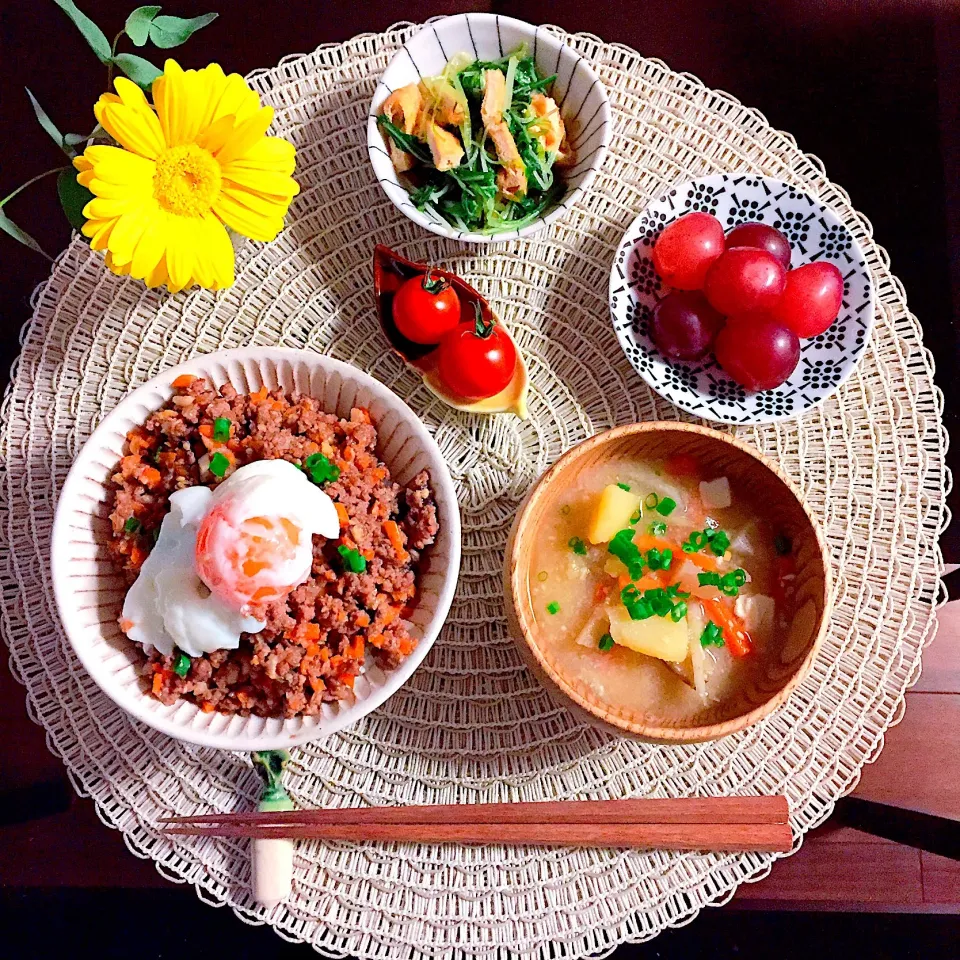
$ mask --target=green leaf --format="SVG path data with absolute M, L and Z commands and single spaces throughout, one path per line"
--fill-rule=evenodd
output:
M 125 23 L 125 31 L 127 35 L 136 46 L 141 47 L 145 45 L 149 39 L 150 25 L 161 9 L 161 6 L 141 6 L 132 11 Z
M 57 189 L 61 205 L 72 227 L 78 230 L 82 227 L 86 219 L 83 215 L 83 209 L 94 197 L 90 190 L 77 182 L 77 171 L 71 169 L 61 171 L 57 179 Z
M 66 14 L 77 27 L 102 63 L 109 64 L 112 52 L 109 40 L 96 24 L 88 17 L 79 10 L 73 0 L 53 0 Z
M 52 259 L 40 246 L 35 239 L 20 228 L 10 219 L 2 209 L 0 209 L 0 229 L 22 244 L 48 258 Z
M 150 25 L 149 36 L 154 45 L 162 49 L 169 49 L 180 45 L 190 38 L 195 32 L 213 22 L 217 17 L 218 13 L 211 13 L 190 19 L 186 19 L 170 16 L 157 16 Z
M 69 147 L 74 147 L 82 143 L 84 143 L 91 138 L 89 134 L 82 135 L 78 134 L 68 133 L 63 136 L 63 143 Z
M 149 61 L 136 55 L 123 53 L 114 57 L 113 62 L 122 70 L 125 75 L 147 93 L 151 91 L 153 80 L 162 74 L 162 71 Z
M 25 88 L 38 121 L 43 129 L 54 141 L 60 149 L 70 157 L 75 156 L 75 151 L 67 146 L 65 139 L 56 126 L 40 105 L 32 93 L 29 88 Z

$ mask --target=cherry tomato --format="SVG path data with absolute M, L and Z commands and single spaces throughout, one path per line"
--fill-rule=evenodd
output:
M 730 319 L 717 337 L 714 352 L 719 365 L 737 382 L 749 390 L 754 391 L 773 389 L 787 380 L 798 364 L 800 353 L 799 340 L 794 332 L 768 316 L 751 316 Z
M 785 291 L 782 298 L 770 311 L 771 315 L 803 338 L 816 336 L 828 329 L 836 318 L 841 305 L 843 293 L 843 279 L 840 270 L 832 263 L 818 261 L 798 267 L 787 274 Z
M 452 392 L 466 400 L 481 400 L 495 395 L 508 386 L 513 376 L 517 363 L 517 351 L 508 334 L 492 320 L 485 319 L 479 305 L 474 303 L 475 319 L 471 322 L 463 322 L 445 335 L 439 347 L 439 374 L 441 379 Z
M 650 324 L 650 334 L 655 344 L 668 359 L 693 360 L 702 357 L 709 349 L 717 333 L 723 325 L 724 317 L 714 310 L 699 291 L 674 290 L 657 303 Z
M 769 225 L 757 222 L 752 222 L 739 225 L 730 231 L 726 237 L 726 243 L 728 247 L 747 247 L 763 249 L 772 254 L 786 270 L 790 270 L 791 254 L 791 247 L 785 235 L 780 231 Z
M 733 247 L 727 249 L 710 268 L 707 274 L 704 289 L 707 299 L 714 308 L 726 316 L 762 310 L 768 310 L 780 300 L 786 283 L 786 272 L 777 259 L 765 250 L 743 247 Z
M 448 281 L 437 277 L 429 270 L 421 277 L 413 277 L 405 281 L 396 292 L 393 302 L 393 319 L 400 333 L 408 339 L 421 344 L 438 344 L 445 334 L 455 328 L 460 321 L 460 303 L 456 293 Z
M 702 288 L 707 270 L 724 250 L 723 228 L 717 218 L 702 212 L 691 212 L 668 225 L 661 233 L 656 241 L 653 252 L 654 265 L 661 279 L 670 286 L 682 290 L 696 290 Z

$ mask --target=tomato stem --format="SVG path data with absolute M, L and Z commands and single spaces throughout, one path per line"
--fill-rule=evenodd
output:
M 479 302 L 474 301 L 473 304 L 475 315 L 475 335 L 480 339 L 487 339 L 492 335 L 495 324 L 495 319 L 488 319 L 484 316 L 482 308 Z
M 432 268 L 428 267 L 422 281 L 422 287 L 428 293 L 435 296 L 438 295 L 450 285 L 446 279 L 432 276 Z

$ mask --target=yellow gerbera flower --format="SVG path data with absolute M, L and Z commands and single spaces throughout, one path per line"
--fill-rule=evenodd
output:
M 267 241 L 275 239 L 298 185 L 291 177 L 295 162 L 295 147 L 283 139 L 264 135 L 273 119 L 273 108 L 261 107 L 259 97 L 238 74 L 225 75 L 218 64 L 186 72 L 173 60 L 166 61 L 163 75 L 153 81 L 153 107 L 135 84 L 122 77 L 115 79 L 116 94 L 103 94 L 93 109 L 99 123 L 121 146 L 93 145 L 74 161 L 79 181 L 95 195 L 82 211 L 87 220 L 82 230 L 94 250 L 105 250 L 106 264 L 113 272 L 144 280 L 150 287 L 166 284 L 172 293 L 196 284 L 215 290 L 231 285 L 234 278 L 234 251 L 226 227 L 253 239 Z

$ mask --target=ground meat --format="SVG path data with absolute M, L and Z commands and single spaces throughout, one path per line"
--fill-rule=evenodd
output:
M 338 506 L 342 532 L 338 542 L 315 536 L 312 575 L 282 600 L 258 606 L 251 612 L 267 624 L 261 633 L 241 635 L 238 650 L 219 650 L 191 660 L 186 668 L 177 651 L 169 658 L 151 648 L 140 668 L 152 695 L 167 705 L 186 697 L 208 711 L 278 717 L 318 714 L 324 702 L 348 698 L 369 654 L 383 669 L 395 668 L 416 646 L 406 623 L 417 598 L 417 568 L 422 550 L 434 542 L 439 526 L 429 475 L 421 471 L 405 489 L 394 482 L 376 454 L 377 432 L 365 410 L 354 408 L 348 421 L 323 411 L 315 399 L 276 391 L 243 395 L 227 384 L 216 391 L 204 378 L 179 381 L 173 399 L 127 435 L 127 451 L 111 480 L 111 553 L 132 584 L 151 549 L 173 492 L 200 483 L 213 487 L 221 480 L 209 471 L 211 455 L 218 452 L 229 460 L 226 474 L 255 460 L 283 458 L 301 466 L 311 454 L 322 453 L 340 469 L 339 477 L 323 487 Z M 359 574 L 345 571 L 336 548 L 342 544 L 362 553 L 367 568 Z M 228 441 L 214 441 L 214 420 L 230 420 Z

